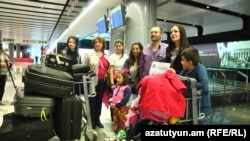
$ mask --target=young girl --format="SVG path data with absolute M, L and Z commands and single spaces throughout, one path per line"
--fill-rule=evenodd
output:
M 126 119 L 125 115 L 127 114 L 128 110 L 127 104 L 130 98 L 132 92 L 130 87 L 128 84 L 128 78 L 127 74 L 122 71 L 118 71 L 117 74 L 116 78 L 117 84 L 112 92 L 110 96 L 111 97 L 109 101 L 110 101 L 110 107 L 112 108 L 113 114 L 113 128 L 116 133 L 120 130 L 122 129 L 125 130 L 125 125 Z

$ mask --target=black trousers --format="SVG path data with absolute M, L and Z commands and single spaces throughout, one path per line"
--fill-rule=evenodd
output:
M 1 102 L 4 94 L 6 81 L 6 75 L 0 75 L 0 100 Z
M 100 120 L 101 113 L 102 107 L 102 101 L 106 85 L 105 87 L 105 81 L 102 79 L 100 79 L 99 78 L 98 83 L 95 88 L 96 92 L 96 96 L 94 97 L 89 97 L 90 104 L 90 108 L 91 118 L 92 122 L 96 122 L 96 121 Z

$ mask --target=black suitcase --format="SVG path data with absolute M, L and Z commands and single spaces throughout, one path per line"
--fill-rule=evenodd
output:
M 55 99 L 51 97 L 38 95 L 34 94 L 35 95 L 26 95 L 24 92 L 24 88 L 22 87 L 18 87 L 17 90 L 14 101 L 14 108 L 15 114 L 24 116 L 25 117 L 36 117 L 47 118 L 45 117 L 53 113 L 55 104 Z
M 75 64 L 71 66 L 71 69 L 73 74 L 80 73 L 88 73 L 90 71 L 90 67 L 88 65 L 80 64 Z
M 82 111 L 82 103 L 80 98 L 74 95 L 70 96 L 71 97 L 61 99 L 57 99 L 56 104 L 55 111 L 53 115 L 54 123 L 54 127 L 55 131 L 58 136 L 62 141 L 69 140 L 76 140 L 81 138 L 81 131 Z
M 72 62 L 70 59 L 63 56 L 59 54 L 47 54 L 45 58 L 45 65 L 52 68 L 59 70 L 65 71 L 69 71 L 71 70 Z
M 24 82 L 24 89 L 25 93 L 30 94 L 38 94 L 47 95 L 49 96 L 61 98 L 68 97 L 72 94 L 73 86 L 73 79 L 72 75 L 67 72 L 54 69 L 49 67 L 38 65 L 29 65 L 25 71 Z
M 13 113 L 9 113 L 9 114 L 4 115 L 3 119 L 3 123 L 1 127 L 0 128 L 0 140 L 3 141 L 46 141 L 56 135 L 55 134 L 53 128 L 53 122 L 52 118 L 49 118 L 45 121 L 41 121 L 41 119 L 39 118 L 28 118 L 20 116 L 17 115 Z

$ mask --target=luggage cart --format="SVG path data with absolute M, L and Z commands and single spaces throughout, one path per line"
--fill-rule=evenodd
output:
M 204 114 L 202 113 L 200 113 L 200 104 L 201 96 L 199 95 L 199 91 L 197 91 L 196 86 L 197 82 L 196 79 L 192 78 L 185 77 L 181 76 L 177 76 L 180 78 L 187 88 L 187 92 L 183 93 L 186 100 L 186 109 L 184 117 L 180 119 L 179 123 L 176 124 L 188 124 L 197 125 L 199 120 L 203 119 L 204 118 Z M 137 132 L 139 133 L 136 133 L 131 136 L 131 134 L 128 138 L 128 141 L 140 141 L 141 134 L 140 133 L 142 132 Z M 168 126 L 169 123 L 159 123 L 152 121 L 146 124 L 148 125 L 164 125 Z M 129 129 L 129 127 L 126 131 L 127 134 Z M 133 132 L 133 129 L 132 130 Z
M 76 94 L 81 98 L 83 106 L 82 116 L 82 131 L 84 135 L 85 141 L 96 141 L 97 139 L 97 135 L 93 129 L 92 124 L 91 118 L 90 109 L 89 97 L 93 97 L 96 96 L 94 80 L 94 78 L 96 75 L 93 71 L 86 73 L 79 73 L 74 76 L 77 77 L 81 76 L 81 80 L 73 83 L 73 93 L 75 93 L 75 86 L 79 86 L 76 88 L 79 90 L 77 90 L 79 94 Z
M 198 124 L 198 120 L 200 120 L 204 118 L 204 113 L 200 113 L 200 104 L 201 100 L 200 91 L 197 91 L 196 86 L 197 82 L 196 79 L 192 78 L 185 77 L 181 76 L 178 76 L 183 82 L 187 87 L 188 88 L 184 95 L 186 99 L 186 110 L 185 117 L 180 120 L 180 123 L 190 123 L 191 121 L 191 124 L 196 125 Z

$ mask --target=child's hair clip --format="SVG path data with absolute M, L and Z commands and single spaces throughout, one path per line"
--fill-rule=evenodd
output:
M 124 74 L 128 74 L 129 72 L 130 71 L 126 68 L 124 68 L 123 71 Z

